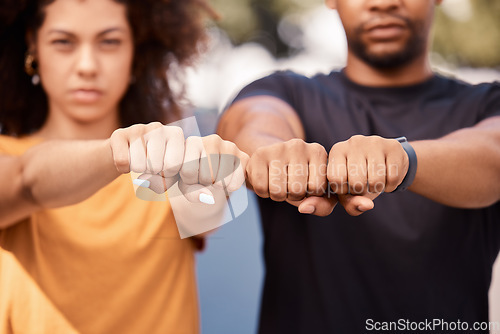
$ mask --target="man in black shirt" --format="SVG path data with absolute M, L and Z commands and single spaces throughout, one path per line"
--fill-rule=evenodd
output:
M 408 333 L 423 332 L 444 333 L 449 332 L 488 333 L 488 294 L 492 266 L 500 247 L 500 84 L 470 85 L 435 74 L 431 71 L 427 57 L 429 33 L 437 0 L 326 0 L 327 6 L 337 9 L 345 29 L 348 42 L 347 65 L 343 70 L 309 78 L 289 72 L 279 72 L 255 82 L 243 89 L 221 119 L 218 132 L 223 138 L 233 141 L 251 157 L 247 170 L 249 184 L 259 196 L 265 242 L 264 251 L 266 271 L 259 329 L 261 333 L 360 333 L 373 332 Z M 406 136 L 410 144 L 394 139 Z M 333 210 L 338 201 L 345 207 Z

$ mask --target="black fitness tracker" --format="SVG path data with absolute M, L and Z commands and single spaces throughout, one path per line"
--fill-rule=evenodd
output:
M 408 142 L 406 137 L 403 136 L 395 139 L 400 142 L 400 143 L 407 154 L 409 159 L 409 163 L 408 170 L 403 180 L 393 192 L 400 191 L 404 191 L 412 184 L 416 174 L 417 168 L 417 156 L 412 146 Z

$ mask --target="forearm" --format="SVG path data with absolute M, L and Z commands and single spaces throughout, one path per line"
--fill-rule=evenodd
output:
M 94 141 L 52 141 L 40 144 L 26 152 L 22 158 L 22 165 L 24 190 L 40 208 L 51 208 L 74 204 L 86 199 L 117 177 L 119 173 L 115 168 L 110 147 L 109 140 L 96 140 Z
M 486 207 L 500 200 L 500 116 L 485 121 L 474 127 L 456 131 L 440 139 L 412 142 L 418 158 L 418 167 L 416 176 L 413 184 L 409 189 L 414 192 L 437 202 L 451 206 L 465 208 L 475 208 Z
M 224 139 L 234 142 L 239 148 L 250 156 L 260 147 L 266 146 L 296 138 L 304 139 L 304 132 L 299 119 L 295 112 L 288 104 L 274 97 L 260 96 L 245 99 L 238 102 L 230 108 L 222 118 L 218 128 L 217 133 Z

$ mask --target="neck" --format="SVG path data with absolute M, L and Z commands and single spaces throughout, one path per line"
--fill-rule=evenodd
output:
M 118 110 L 106 113 L 104 117 L 95 120 L 87 121 L 81 121 L 73 119 L 62 113 L 58 112 L 56 113 L 49 111 L 48 117 L 43 126 L 35 135 L 42 138 L 47 139 L 78 140 L 88 140 L 105 139 L 110 137 L 113 131 L 119 127 L 119 115 Z
M 351 52 L 348 52 L 347 64 L 345 69 L 345 73 L 350 80 L 361 85 L 377 87 L 398 86 L 406 86 L 421 83 L 429 78 L 433 75 L 427 55 L 424 54 L 410 63 L 399 68 L 387 69 L 378 69 L 371 66 L 360 59 Z

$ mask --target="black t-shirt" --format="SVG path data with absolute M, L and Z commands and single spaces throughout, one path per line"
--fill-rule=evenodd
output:
M 500 247 L 500 202 L 486 209 L 458 209 L 442 205 L 408 191 L 381 195 L 375 201 L 375 208 L 359 217 L 350 217 L 339 204 L 328 218 L 299 214 L 296 207 L 266 199 L 259 199 L 263 226 L 266 271 L 260 318 L 260 333 L 367 333 L 395 321 L 399 327 L 390 333 L 415 331 L 402 331 L 421 322 L 446 321 L 452 330 L 457 321 L 466 322 L 472 327 L 474 322 L 488 321 L 488 295 L 492 266 Z M 460 128 L 469 127 L 488 117 L 500 115 L 500 84 L 471 85 L 438 75 L 420 84 L 406 87 L 377 88 L 361 86 L 350 81 L 342 71 L 308 78 L 291 72 L 279 72 L 255 82 L 243 89 L 235 100 L 257 95 L 270 95 L 282 99 L 294 108 L 302 121 L 306 134 L 306 141 L 321 143 L 328 152 L 334 143 L 345 140 L 356 134 L 377 135 L 388 138 L 406 136 L 409 141 L 438 138 Z M 446 332 L 446 327 L 435 327 L 439 332 Z

